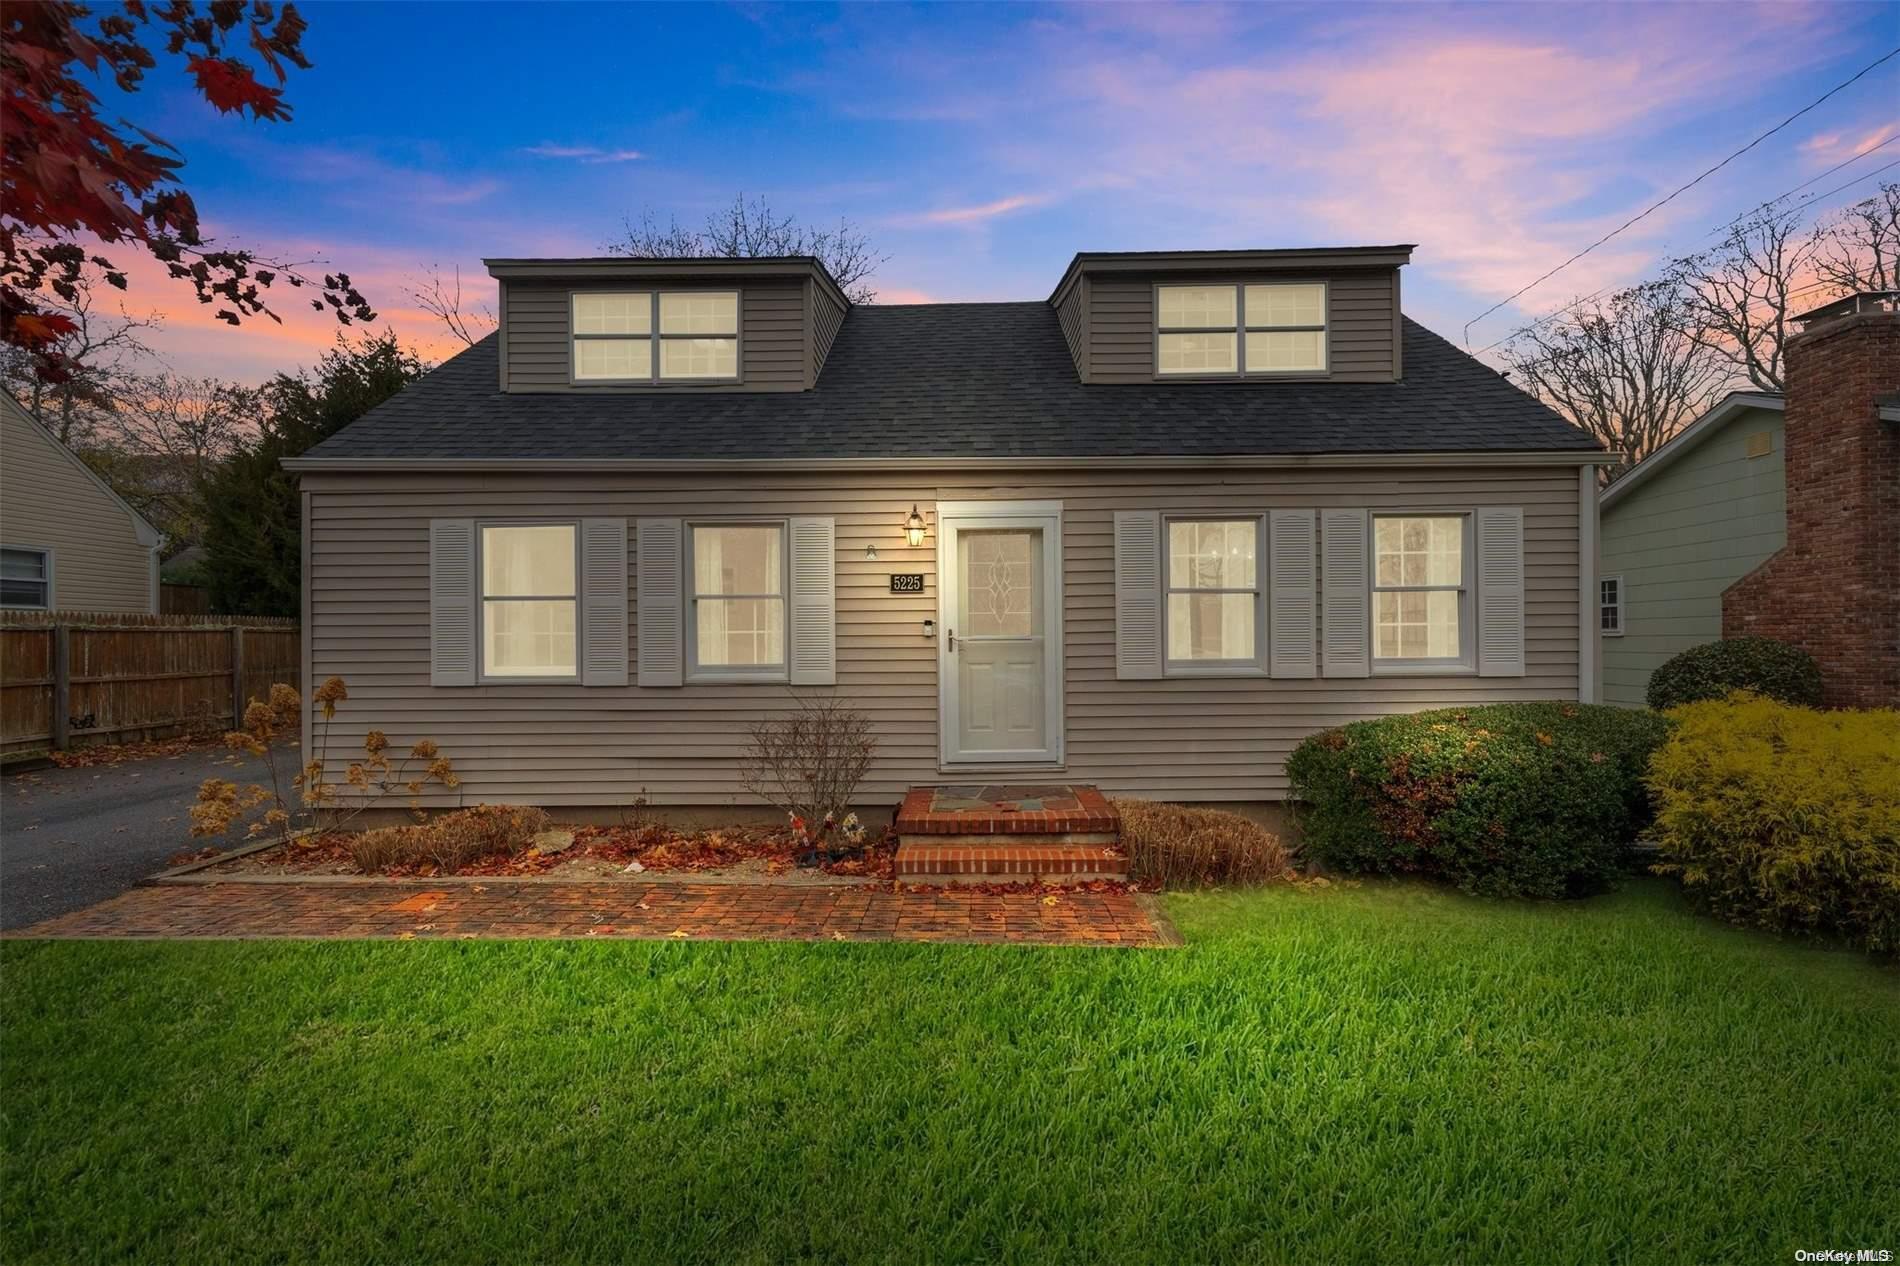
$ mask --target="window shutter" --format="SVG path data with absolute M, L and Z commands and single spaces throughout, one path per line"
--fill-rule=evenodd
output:
M 1525 676 L 1523 524 L 1522 507 L 1479 507 L 1475 514 L 1475 544 L 1478 599 L 1478 669 L 1481 676 Z
M 642 687 L 671 687 L 683 685 L 684 612 L 683 607 L 683 528 L 681 519 L 644 517 L 637 520 L 637 583 L 638 685 Z
M 1119 680 L 1159 679 L 1163 674 L 1160 514 L 1154 511 L 1120 511 L 1114 515 L 1115 562 L 1116 673 Z
M 430 521 L 430 596 L 431 682 L 432 686 L 473 686 L 477 680 L 475 523 L 472 519 L 436 519 Z
M 1328 508 L 1321 513 L 1322 547 L 1323 647 L 1322 676 L 1341 678 L 1365 678 L 1370 674 L 1370 623 L 1369 522 L 1366 510 Z
M 1317 548 L 1315 518 L 1313 510 L 1273 510 L 1269 521 L 1269 673 L 1274 678 L 1311 678 L 1317 675 L 1316 621 L 1317 617 Z
M 628 575 L 627 526 L 624 518 L 586 518 L 581 523 L 581 610 L 582 684 L 589 686 L 624 686 L 628 684 Z
M 789 523 L 790 553 L 790 587 L 788 649 L 789 682 L 794 685 L 832 685 L 836 678 L 835 655 L 835 520 L 830 517 L 793 517 Z

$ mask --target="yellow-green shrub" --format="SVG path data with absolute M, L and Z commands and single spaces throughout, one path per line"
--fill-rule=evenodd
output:
M 1716 915 L 1737 923 L 1842 936 L 1877 952 L 1900 950 L 1900 710 L 1818 712 L 1743 693 L 1722 700 L 1687 704 L 1668 713 L 1677 724 L 1652 759 L 1649 782 L 1657 804 L 1655 833 L 1665 861 L 1656 870 L 1674 875 Z

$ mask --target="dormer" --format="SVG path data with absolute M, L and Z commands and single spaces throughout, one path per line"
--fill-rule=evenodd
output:
M 839 287 L 815 257 L 644 259 L 616 257 L 572 259 L 491 259 L 483 261 L 500 286 L 500 388 L 509 393 L 773 392 L 810 390 L 851 305 Z
M 1402 377 L 1399 269 L 1409 261 L 1412 245 L 1239 251 L 1087 252 L 1076 255 L 1050 298 L 1082 382 L 1095 384 L 1224 383 L 1256 385 L 1276 381 L 1392 382 Z

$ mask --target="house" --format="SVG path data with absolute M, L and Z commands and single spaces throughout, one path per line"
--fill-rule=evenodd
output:
M 1600 500 L 1600 617 L 1603 701 L 1643 708 L 1650 674 L 1676 654 L 1722 637 L 1722 593 L 1780 549 L 1785 541 L 1785 505 L 1783 401 L 1779 394 L 1736 392 L 1727 396 L 1605 490 Z
M 1803 328 L 1784 349 L 1786 395 L 1734 392 L 1604 492 L 1600 504 L 1600 604 L 1604 699 L 1641 707 L 1650 673 L 1677 652 L 1723 637 L 1766 635 L 1801 646 L 1817 658 L 1831 706 L 1893 706 L 1900 701 L 1900 318 L 1894 293 L 1853 296 L 1796 318 Z
M 0 392 L 0 609 L 156 613 L 159 609 L 159 552 L 163 537 L 8 393 Z
M 1400 312 L 1405 245 L 1333 249 L 1077 254 L 1046 301 L 853 307 L 815 259 L 494 259 L 502 328 L 288 465 L 302 477 L 307 680 L 343 675 L 351 693 L 333 723 L 339 750 L 380 726 L 396 740 L 431 737 L 455 760 L 461 801 L 525 801 L 605 814 L 643 794 L 660 806 L 733 806 L 749 725 L 788 706 L 788 691 L 838 692 L 870 716 L 880 745 L 861 800 L 886 810 L 916 784 L 1075 779 L 1112 794 L 1269 807 L 1286 796 L 1285 756 L 1313 730 L 1379 714 L 1482 701 L 1591 698 L 1594 694 L 1596 465 L 1606 457 L 1588 436 Z
M 1785 365 L 1788 508 L 1785 546 L 1722 594 L 1723 636 L 1757 635 L 1776 638 L 1809 650 L 1822 670 L 1824 703 L 1831 707 L 1900 707 L 1900 291 L 1852 295 L 1796 318 L 1804 329 L 1786 345 Z

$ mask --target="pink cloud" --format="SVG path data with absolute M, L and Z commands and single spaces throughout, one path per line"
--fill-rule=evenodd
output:
M 889 222 L 901 226 L 934 225 L 969 225 L 978 224 L 1017 212 L 1046 204 L 1050 199 L 1045 195 L 1022 194 L 1009 196 L 981 204 L 946 208 L 909 215 L 892 217 Z
M 936 296 L 924 290 L 910 287 L 880 287 L 877 293 L 877 302 L 880 306 L 925 304 L 941 302 Z

